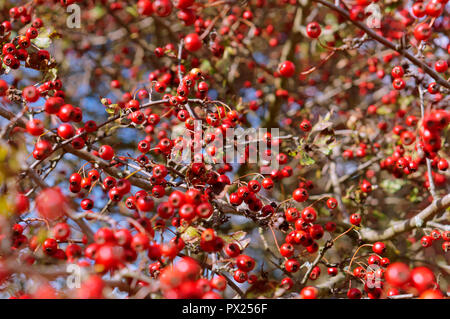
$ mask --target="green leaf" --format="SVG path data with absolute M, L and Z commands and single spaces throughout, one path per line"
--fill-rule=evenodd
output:
M 419 195 L 419 189 L 416 187 L 414 187 L 411 192 L 408 198 L 410 202 L 421 202 L 423 199 L 423 197 Z
M 48 81 L 53 81 L 57 79 L 58 75 L 57 76 L 58 70 L 57 68 L 50 68 L 52 69 L 48 69 L 46 73 L 45 78 Z
M 303 152 L 305 151 L 301 152 L 301 156 L 299 162 L 300 164 L 304 166 L 308 166 L 314 164 L 315 162 L 316 161 L 305 152 Z
M 38 37 L 36 38 L 31 40 L 36 46 L 42 49 L 44 49 L 48 48 L 51 44 L 52 40 L 48 37 Z
M 304 140 L 301 140 L 298 146 L 296 151 L 294 151 L 295 155 L 294 156 L 300 155 L 299 161 L 300 165 L 305 166 L 311 165 L 315 163 L 315 160 L 305 151 L 303 147 L 304 143 Z
M 332 126 L 334 124 L 330 121 L 331 113 L 333 111 L 329 111 L 323 118 L 320 116 L 318 121 L 313 127 L 311 130 L 311 132 L 322 131 Z
M 334 131 L 330 129 L 327 128 L 318 134 L 314 140 L 313 144 L 318 147 L 319 151 L 328 156 L 332 153 L 333 148 L 337 146 L 337 142 L 334 136 Z
M 210 61 L 206 59 L 204 59 L 201 64 L 200 67 L 201 70 L 207 73 L 209 73 L 213 72 L 213 71 Z
M 391 194 L 395 193 L 401 189 L 406 183 L 407 182 L 401 179 L 389 180 L 391 179 L 384 179 L 380 184 L 381 187 L 386 191 Z
M 91 19 L 96 20 L 100 19 L 101 18 L 105 15 L 106 11 L 104 7 L 100 6 L 97 6 L 95 7 L 89 11 L 89 15 Z M 137 12 L 136 11 L 133 7 L 129 7 L 127 7 L 126 10 L 127 12 L 136 17 Z M 134 9 L 135 14 L 134 14 L 131 12 L 130 12 L 129 8 L 132 10 Z
M 181 237 L 185 242 L 190 243 L 197 241 L 201 236 L 200 232 L 195 228 L 191 226 L 187 226 L 189 227 L 183 232 L 182 231 Z
M 135 17 L 138 17 L 139 15 L 135 7 L 130 6 L 129 5 L 126 9 L 127 12 L 131 15 Z
M 380 211 L 375 209 L 372 212 L 372 214 L 375 218 L 380 219 L 385 219 L 386 217 L 387 216 Z
M 115 114 L 118 107 L 118 104 L 112 104 L 107 106 L 106 105 L 105 109 L 108 114 Z

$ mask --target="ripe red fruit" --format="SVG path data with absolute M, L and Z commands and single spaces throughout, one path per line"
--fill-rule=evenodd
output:
M 41 191 L 35 200 L 36 206 L 38 212 L 41 217 L 50 220 L 55 220 L 61 217 L 66 214 L 67 208 L 67 200 L 58 187 L 51 188 L 47 188 Z
M 436 62 L 434 66 L 436 71 L 440 73 L 442 73 L 446 72 L 448 68 L 448 64 L 447 61 L 443 60 L 440 60 Z
M 65 241 L 69 237 L 71 233 L 70 226 L 66 223 L 57 223 L 53 228 L 53 234 L 56 240 Z
M 426 13 L 428 16 L 435 17 L 435 18 L 440 16 L 443 12 L 445 4 L 440 0 L 430 0 L 426 6 Z
M 307 286 L 302 289 L 300 293 L 300 297 L 303 299 L 317 299 L 319 292 L 317 288 L 311 286 Z
M 324 234 L 324 230 L 322 226 L 318 224 L 317 224 L 310 226 L 309 231 L 311 236 L 314 240 L 318 240 L 318 239 L 322 238 L 323 234 Z
M 395 262 L 387 267 L 384 277 L 389 284 L 395 287 L 401 288 L 402 287 L 410 281 L 411 277 L 411 272 L 409 268 L 406 264 L 399 262 Z
M 338 273 L 338 268 L 336 267 L 329 267 L 327 270 L 328 274 L 331 276 L 336 276 Z
M 400 90 L 403 89 L 406 85 L 405 80 L 404 82 L 403 78 L 397 78 L 396 79 L 395 78 L 393 82 L 393 86 L 396 90 Z
M 427 290 L 426 290 L 420 294 L 419 299 L 443 299 L 443 293 L 436 289 L 429 289 Z
M 326 203 L 328 208 L 331 209 L 335 209 L 337 207 L 338 203 L 336 199 L 332 197 L 328 199 Z
M 425 267 L 415 267 L 411 272 L 411 282 L 413 286 L 421 292 L 434 286 L 436 281 L 433 273 L 429 268 Z
M 362 184 L 361 185 L 361 190 L 366 193 L 368 193 L 372 191 L 372 186 L 370 182 L 366 180 L 363 180 Z
M 428 23 L 423 22 L 418 24 L 417 24 L 415 28 L 414 29 L 414 37 L 419 41 L 424 41 L 428 40 L 431 35 L 432 31 L 431 28 Z
M 80 205 L 83 210 L 91 210 L 93 208 L 94 204 L 92 200 L 86 198 L 81 201 Z
M 280 283 L 281 288 L 288 290 L 292 288 L 294 284 L 293 280 L 289 277 L 286 277 L 282 279 Z
M 189 51 L 194 52 L 199 50 L 202 46 L 202 42 L 200 38 L 197 33 L 190 33 L 192 34 L 188 34 L 184 39 L 185 44 L 185 48 Z
M 44 126 L 41 120 L 37 119 L 33 119 L 29 121 L 28 121 L 26 125 L 27 132 L 31 135 L 34 136 L 39 136 L 43 134 L 44 132 Z
M 72 125 L 68 124 L 62 124 L 58 127 L 57 131 L 58 135 L 59 136 L 63 139 L 68 139 L 74 136 L 75 134 L 75 130 Z
M 320 25 L 316 22 L 310 22 L 306 27 L 306 31 L 307 35 L 311 38 L 317 38 L 319 37 L 321 33 L 321 29 Z
M 101 158 L 105 160 L 111 160 L 114 156 L 114 151 L 112 147 L 108 145 L 104 145 L 100 147 L 98 152 Z
M 125 253 L 123 247 L 110 244 L 106 244 L 99 247 L 97 252 L 95 256 L 95 264 L 103 266 L 103 270 L 112 270 L 117 268 L 121 264 L 124 259 Z
M 284 77 L 291 77 L 294 75 L 295 71 L 295 64 L 290 61 L 285 61 L 280 64 L 278 68 L 279 73 Z
M 147 235 L 142 233 L 138 233 L 132 237 L 131 246 L 134 250 L 139 251 L 143 251 L 148 249 L 150 241 Z
M 181 9 L 186 9 L 193 5 L 195 2 L 195 0 L 175 0 L 175 2 L 174 3 L 176 8 Z
M 64 105 L 64 99 L 63 99 L 60 97 L 51 97 L 47 99 L 45 103 L 45 112 L 48 114 L 57 114 L 62 106 Z
M 392 69 L 391 74 L 393 78 L 402 78 L 404 74 L 404 71 L 402 67 L 400 66 L 396 66 Z
M 433 82 L 428 85 L 427 89 L 430 94 L 435 94 L 439 92 L 439 87 L 436 82 Z
M 154 206 L 154 202 L 152 198 L 148 196 L 143 196 L 136 200 L 136 206 L 140 211 L 144 212 L 148 212 L 153 210 Z
M 300 123 L 300 126 L 299 124 L 301 130 L 305 132 L 307 132 L 311 131 L 312 127 L 312 126 L 309 120 L 305 119 Z
M 373 244 L 372 249 L 374 253 L 381 255 L 385 252 L 386 248 L 385 244 L 382 242 L 377 242 Z
M 280 254 L 284 257 L 288 258 L 292 256 L 294 253 L 294 248 L 291 244 L 287 243 L 284 243 L 280 248 Z
M 5 96 L 8 89 L 8 85 L 7 82 L 1 79 L 0 80 L 0 96 Z
M 434 240 L 433 237 L 426 235 L 421 238 L 421 245 L 425 248 L 431 247 L 433 243 Z
M 253 258 L 247 255 L 239 255 L 236 259 L 236 265 L 239 269 L 243 271 L 248 272 L 254 269 L 255 265 L 255 262 Z
M 15 202 L 15 213 L 18 215 L 20 215 L 28 211 L 29 207 L 29 201 L 28 197 L 21 193 L 19 193 L 16 195 Z
M 285 268 L 287 272 L 293 273 L 297 272 L 300 268 L 300 263 L 297 259 L 293 258 L 289 259 L 285 262 Z
M 352 225 L 359 226 L 361 222 L 361 214 L 359 213 L 355 213 L 350 216 L 350 222 Z
M 113 201 L 115 202 L 119 202 L 122 198 L 123 196 L 117 187 L 113 187 L 109 190 L 108 194 L 109 198 Z
M 427 13 L 426 14 L 425 4 L 422 2 L 418 2 L 414 4 L 413 3 L 412 9 L 413 15 L 418 18 L 424 17 Z
M 274 185 L 274 183 L 272 179 L 270 178 L 264 178 L 262 182 L 262 187 L 265 189 L 272 189 Z
M 104 227 L 99 229 L 98 229 L 94 236 L 94 239 L 97 244 L 102 245 L 106 243 L 114 243 L 115 241 L 115 236 L 113 230 L 112 230 L 109 228 Z
M 309 196 L 309 195 L 306 189 L 302 188 L 296 188 L 298 189 L 294 190 L 293 195 L 292 194 L 294 200 L 298 202 L 303 202 L 307 200 Z
M 243 283 L 247 281 L 248 279 L 248 273 L 243 271 L 239 269 L 237 269 L 234 274 L 233 277 L 237 283 Z
M 150 16 L 153 12 L 152 2 L 149 0 L 139 0 L 137 4 L 139 14 L 141 15 Z
M 446 171 L 448 169 L 449 165 L 447 160 L 442 158 L 441 158 L 438 163 L 438 169 L 442 171 Z
M 362 295 L 361 291 L 357 288 L 350 288 L 347 293 L 347 297 L 350 299 L 359 299 L 363 296 Z
M 22 94 L 23 98 L 28 102 L 32 102 L 31 103 L 35 102 L 39 99 L 40 95 L 39 92 L 35 86 L 28 86 L 23 89 Z
M 158 0 L 154 1 L 152 6 L 154 11 L 157 15 L 161 17 L 165 17 L 171 14 L 173 7 L 173 5 L 171 1 L 169 0 Z
M 241 250 L 238 244 L 236 243 L 230 243 L 226 245 L 224 249 L 226 254 L 230 257 L 233 258 L 239 256 L 241 252 Z
M 50 256 L 55 254 L 57 249 L 57 242 L 55 239 L 51 238 L 47 238 L 44 242 L 42 246 L 44 253 Z
M 317 217 L 317 213 L 315 209 L 312 207 L 307 207 L 302 210 L 301 215 L 302 219 L 307 222 L 311 223 L 315 221 Z

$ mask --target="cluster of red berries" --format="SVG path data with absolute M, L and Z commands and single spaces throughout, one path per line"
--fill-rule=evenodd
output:
M 373 254 L 370 254 L 367 258 L 368 267 L 366 268 L 359 266 L 353 269 L 352 272 L 353 277 L 361 280 L 365 283 L 364 290 L 370 299 L 379 299 L 383 293 L 384 284 L 383 280 L 386 269 L 384 269 L 390 265 L 390 261 L 388 258 L 379 256 L 384 254 L 386 250 L 386 245 L 382 242 L 377 242 L 372 245 Z M 361 290 L 357 288 L 350 288 L 347 292 L 348 299 L 359 299 L 363 296 Z
M 419 298 L 424 299 L 441 299 L 444 297 L 442 293 L 439 289 L 433 272 L 429 268 L 422 266 L 416 267 L 411 270 L 409 266 L 401 262 L 395 262 L 388 267 L 384 273 L 384 280 L 392 287 L 387 290 L 387 296 L 392 296 L 400 294 L 404 291 L 410 291 L 414 293 L 419 293 Z
M 436 154 L 441 148 L 441 132 L 448 124 L 450 120 L 449 113 L 444 110 L 436 110 L 424 116 L 418 142 L 416 136 L 412 130 L 408 130 L 398 123 L 393 129 L 393 133 L 400 137 L 401 144 L 395 146 L 392 155 L 384 159 L 380 163 L 380 167 L 391 172 L 394 177 L 398 178 L 418 171 L 420 165 L 425 165 L 426 158 L 431 159 L 432 167 L 444 171 L 448 169 L 448 162 L 445 158 L 441 158 Z M 441 186 L 445 184 L 445 175 L 433 172 L 432 173 L 436 185 Z M 412 115 L 405 118 L 406 125 L 410 127 L 416 127 L 419 121 L 416 116 Z M 425 176 L 425 186 L 429 188 L 428 174 L 426 171 Z M 404 149 L 415 142 L 415 149 Z
M 201 277 L 201 267 L 195 260 L 189 257 L 182 257 L 172 266 L 167 266 L 160 271 L 159 277 L 165 298 L 172 299 L 218 299 L 222 297 L 215 291 L 221 292 L 226 289 L 227 284 L 226 280 L 223 276 L 217 275 L 210 280 Z
M 366 143 L 360 143 L 355 151 L 349 148 L 344 150 L 342 153 L 342 157 L 347 160 L 353 159 L 355 155 L 358 158 L 363 158 L 372 153 L 376 153 L 376 152 L 380 147 L 379 143 L 374 143 L 372 148 L 367 149 L 369 148 L 368 147 Z
M 26 62 L 27 66 L 39 70 L 43 67 L 41 64 L 46 65 L 50 59 L 50 55 L 47 50 L 37 49 L 30 44 L 32 44 L 32 40 L 37 38 L 39 34 L 39 29 L 43 27 L 42 19 L 36 18 L 23 34 L 19 35 L 12 39 L 10 39 L 12 28 L 12 23 L 9 21 L 3 21 L 0 26 L 0 35 L 2 38 L 3 45 L 1 54 L 4 65 L 12 69 L 18 69 L 20 66 L 22 61 Z M 28 13 L 25 6 L 15 7 L 10 9 L 10 15 L 13 21 L 20 18 L 23 25 L 25 25 L 31 22 L 31 14 Z
M 324 234 L 324 229 L 330 232 L 335 231 L 336 227 L 335 223 L 331 222 L 326 223 L 324 227 L 322 225 L 315 223 L 318 215 L 316 208 L 309 206 L 300 211 L 294 207 L 287 208 L 284 212 L 285 219 L 288 223 L 293 225 L 295 229 L 286 234 L 285 241 L 279 248 L 280 254 L 286 259 L 284 265 L 285 270 L 290 273 L 296 273 L 300 268 L 299 256 L 296 250 L 304 249 L 311 254 L 317 252 L 319 247 L 316 241 L 322 238 Z M 336 199 L 332 197 L 329 197 L 326 203 L 327 207 L 331 210 L 337 209 L 338 204 Z M 320 267 L 315 267 L 311 272 L 310 277 L 311 281 L 317 279 L 320 275 Z M 284 278 L 281 284 L 289 289 L 292 287 L 293 283 L 289 278 Z
M 436 158 L 436 153 L 441 149 L 442 145 L 441 134 L 442 130 L 446 128 L 450 122 L 450 112 L 443 110 L 436 110 L 424 115 L 422 122 L 422 126 L 420 132 L 420 142 L 417 146 L 418 152 L 423 151 L 425 157 L 432 159 Z
M 420 244 L 425 248 L 432 247 L 433 243 L 442 239 L 443 241 L 441 246 L 443 251 L 446 252 L 450 251 L 450 231 L 443 231 L 441 234 L 441 231 L 437 229 L 433 229 L 430 233 L 429 235 L 424 235 L 421 239 Z

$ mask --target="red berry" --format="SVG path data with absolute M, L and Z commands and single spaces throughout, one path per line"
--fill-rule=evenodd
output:
M 36 87 L 34 86 L 28 86 L 23 89 L 22 94 L 24 98 L 27 102 L 31 102 L 31 103 L 35 102 L 39 99 L 40 95 Z
M 411 284 L 421 292 L 434 286 L 436 281 L 435 277 L 433 273 L 429 268 L 425 267 L 421 266 L 423 267 L 418 267 L 414 268 L 411 272 Z
M 327 200 L 327 207 L 330 209 L 335 209 L 338 205 L 338 203 L 336 199 L 332 197 Z
M 246 272 L 252 271 L 255 266 L 255 262 L 254 259 L 246 255 L 239 255 L 236 259 L 236 264 L 239 269 Z
M 184 39 L 185 43 L 185 48 L 189 51 L 194 52 L 199 50 L 202 46 L 202 42 L 199 36 L 195 33 L 190 33 L 192 34 L 188 34 Z
M 294 75 L 295 71 L 295 64 L 290 61 L 285 61 L 280 64 L 278 68 L 279 73 L 284 77 L 291 77 Z
M 440 73 L 442 73 L 446 72 L 448 68 L 448 64 L 447 61 L 443 60 L 440 60 L 436 62 L 434 66 L 436 71 Z
M 172 2 L 169 0 L 156 0 L 155 2 L 154 0 L 152 7 L 153 7 L 153 11 L 159 16 L 161 17 L 165 17 L 171 14 L 173 7 Z
M 293 195 L 292 194 L 294 200 L 298 202 L 303 202 L 307 200 L 309 196 L 309 195 L 306 189 L 302 188 L 296 188 L 298 189 L 294 190 Z
M 421 245 L 425 248 L 431 247 L 433 243 L 434 240 L 433 237 L 426 235 L 421 238 Z
M 43 134 L 44 132 L 44 126 L 41 120 L 37 119 L 33 119 L 29 121 L 28 121 L 26 125 L 27 132 L 31 135 L 35 136 L 39 136 Z
M 382 242 L 377 242 L 373 244 L 372 248 L 373 252 L 380 255 L 384 254 L 386 247 L 384 243 Z
M 99 152 L 100 157 L 105 160 L 109 161 L 110 160 L 114 157 L 114 151 L 112 147 L 108 145 L 104 145 L 100 147 L 98 152 Z
M 318 289 L 314 287 L 308 286 L 304 288 L 303 288 L 300 293 L 300 297 L 303 299 L 315 299 L 318 297 L 319 293 Z
M 355 213 L 350 216 L 350 222 L 352 225 L 359 226 L 361 222 L 361 214 L 359 213 Z
M 428 23 L 424 22 L 417 24 L 414 30 L 414 34 L 415 38 L 419 41 L 424 41 L 428 40 L 431 35 L 432 31 L 431 28 Z
M 321 29 L 320 25 L 316 22 L 310 22 L 306 27 L 306 31 L 307 35 L 311 38 L 317 38 L 319 37 L 321 33 Z
M 58 127 L 57 131 L 58 135 L 59 136 L 63 139 L 68 139 L 74 136 L 75 134 L 75 130 L 72 125 L 68 124 L 62 124 Z
M 395 287 L 399 287 L 400 288 L 402 287 L 409 282 L 411 277 L 411 273 L 409 267 L 405 264 L 400 262 L 396 262 L 390 265 L 389 265 L 387 269 L 386 270 L 385 275 L 384 277 L 389 284 Z

